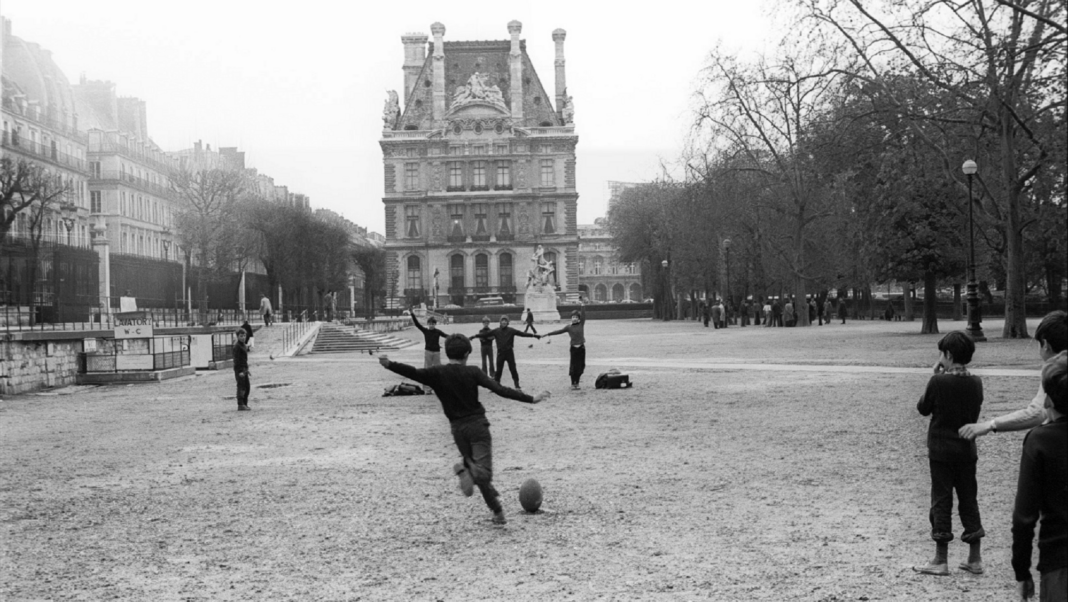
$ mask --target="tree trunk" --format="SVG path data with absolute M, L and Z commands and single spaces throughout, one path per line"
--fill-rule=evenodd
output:
M 937 316 L 937 278 L 935 273 L 929 270 L 924 273 L 924 288 L 925 294 L 923 308 L 923 317 L 921 330 L 921 334 L 935 334 L 939 333 Z
M 1061 287 L 1063 277 L 1058 269 L 1050 263 L 1046 263 L 1045 276 L 1047 291 L 1047 309 L 1052 310 L 1060 307 L 1061 303 L 1062 291 Z
M 1008 253 L 1007 258 L 1005 302 L 1005 320 L 1002 334 L 1004 338 L 1029 338 L 1026 320 L 1025 291 L 1026 291 L 1025 256 L 1023 246 L 1023 235 L 1019 207 L 1019 192 L 1014 188 L 1009 191 L 1010 195 L 1006 228 Z
M 955 282 L 953 286 L 953 307 L 952 316 L 954 321 L 961 321 L 963 318 L 961 289 L 961 283 Z

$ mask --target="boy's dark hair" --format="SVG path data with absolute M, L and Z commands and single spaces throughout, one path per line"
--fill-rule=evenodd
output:
M 1034 335 L 1034 339 L 1040 343 L 1044 341 L 1054 353 L 1059 353 L 1068 349 L 1068 313 L 1062 310 L 1056 310 L 1046 315 L 1041 322 L 1035 331 Z
M 247 332 L 244 328 L 239 328 L 235 330 L 234 334 L 235 336 L 243 334 L 247 336 Z
M 964 331 L 953 331 L 944 336 L 938 343 L 938 350 L 941 352 L 948 352 L 952 358 L 954 362 L 964 365 L 968 364 L 972 359 L 975 349 L 974 341 Z
M 430 324 L 436 324 L 437 322 L 436 318 L 432 316 L 428 318 L 427 323 Z
M 458 333 L 454 333 L 445 338 L 445 349 L 447 358 L 457 360 L 462 359 L 471 352 L 472 348 L 470 341 L 465 335 Z
M 1054 408 L 1061 414 L 1068 414 L 1068 354 L 1063 352 L 1046 362 L 1042 370 L 1042 385 L 1045 392 L 1050 398 Z

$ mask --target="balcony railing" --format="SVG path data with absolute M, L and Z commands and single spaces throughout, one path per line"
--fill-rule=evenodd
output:
M 100 140 L 95 138 L 89 141 L 88 152 L 93 153 L 117 153 L 140 163 L 145 166 L 153 168 L 167 173 L 175 167 L 168 163 L 163 159 L 137 148 L 111 140 Z
M 4 132 L 0 140 L 0 146 L 38 158 L 46 160 L 52 163 L 86 173 L 86 161 L 78 157 L 62 152 L 57 149 L 45 144 L 14 135 L 8 132 Z
M 173 197 L 173 192 L 170 187 L 141 178 L 135 176 L 127 172 L 111 170 L 105 170 L 91 176 L 91 181 L 110 182 L 120 182 L 139 189 L 146 192 L 169 198 Z
M 40 238 L 40 245 L 47 246 L 61 245 L 88 249 L 92 247 L 91 237 L 88 235 L 83 237 L 76 231 L 72 230 L 69 234 L 65 230 L 61 233 L 53 232 L 42 232 Z M 7 243 L 18 243 L 29 246 L 33 243 L 31 235 L 28 231 L 15 228 L 8 231 L 0 242 Z
M 9 110 L 17 116 L 36 123 L 54 132 L 65 136 L 83 144 L 87 143 L 87 134 L 61 120 L 50 117 L 46 111 L 39 114 L 34 111 L 28 111 L 24 114 L 20 114 L 15 102 L 12 101 L 11 97 L 5 97 L 3 104 L 4 108 Z

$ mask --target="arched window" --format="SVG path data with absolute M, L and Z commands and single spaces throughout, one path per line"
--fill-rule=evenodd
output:
M 489 287 L 488 256 L 485 254 L 477 254 L 475 257 L 475 287 Z
M 503 253 L 498 257 L 499 269 L 499 286 L 503 287 L 514 286 L 515 284 L 513 268 L 513 256 L 508 253 Z
M 407 288 L 412 289 L 423 289 L 422 280 L 421 261 L 419 257 L 414 255 L 407 258 Z
M 643 300 L 642 295 L 642 288 L 640 284 L 636 283 L 632 283 L 630 286 L 629 296 L 630 300 L 637 302 L 641 302 Z
M 454 289 L 461 289 L 465 287 L 464 255 L 456 254 L 451 256 L 450 261 L 450 286 Z
M 615 302 L 619 302 L 624 300 L 625 296 L 625 287 L 621 284 L 618 283 L 613 286 L 612 293 L 612 300 Z
M 607 287 L 603 284 L 599 284 L 595 286 L 594 296 L 594 300 L 603 302 L 607 300 Z

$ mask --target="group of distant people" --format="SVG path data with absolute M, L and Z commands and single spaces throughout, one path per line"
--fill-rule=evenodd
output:
M 789 327 L 796 326 L 798 319 L 798 311 L 792 298 L 787 297 L 784 304 L 777 299 L 767 299 L 763 304 L 745 299 L 737 311 L 740 321 L 740 326 L 757 325 L 768 327 Z M 733 307 L 720 299 L 709 302 L 701 301 L 698 309 L 698 313 L 706 328 L 711 323 L 714 328 L 725 328 L 734 322 L 735 312 Z M 820 325 L 831 323 L 835 312 L 835 306 L 828 297 L 821 305 L 814 299 L 809 299 L 807 303 L 809 322 Z M 837 302 L 837 315 L 842 324 L 846 323 L 847 311 L 846 299 L 840 298 Z

